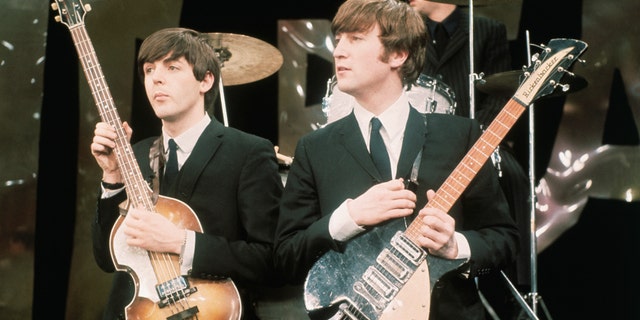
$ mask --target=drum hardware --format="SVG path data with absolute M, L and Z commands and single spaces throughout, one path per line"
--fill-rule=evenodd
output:
M 287 156 L 283 154 L 279 153 L 279 146 L 274 146 L 274 151 L 275 151 L 278 164 L 279 168 L 279 175 L 280 175 L 283 186 L 287 185 L 286 184 L 287 179 L 289 170 L 294 158 L 292 157 Z
M 266 78 L 279 70 L 283 62 L 283 57 L 279 50 L 268 43 L 258 39 L 244 35 L 229 33 L 207 33 L 211 39 L 210 42 L 220 63 L 221 73 L 219 84 L 219 89 L 225 126 L 228 126 L 228 122 L 226 108 L 226 101 L 224 95 L 224 86 L 230 86 L 254 82 Z
M 348 94 L 343 92 L 337 88 L 337 80 L 335 75 L 327 80 L 327 89 L 325 95 L 322 99 L 322 111 L 325 116 L 326 122 L 323 126 L 318 123 L 318 127 L 322 127 L 343 117 L 350 113 L 354 106 L 355 98 Z
M 333 77 L 328 79 L 327 82 L 327 86 L 326 90 L 325 95 L 322 99 L 322 105 L 321 109 L 326 119 L 327 117 L 328 119 L 328 115 L 331 102 L 331 96 L 333 89 L 333 87 L 336 83 L 336 76 L 334 75 Z
M 457 105 L 455 92 L 444 82 L 425 74 L 420 74 L 414 85 L 412 85 L 410 89 L 406 91 L 410 102 L 416 109 L 422 113 L 433 113 L 454 114 Z

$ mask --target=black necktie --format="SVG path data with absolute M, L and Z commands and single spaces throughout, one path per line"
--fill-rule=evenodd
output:
M 177 149 L 177 145 L 173 139 L 169 139 L 169 154 L 168 159 L 166 165 L 164 176 L 164 180 L 162 184 L 164 190 L 168 190 L 168 189 L 173 183 L 178 172 Z
M 435 28 L 434 33 L 434 39 L 437 55 L 438 53 L 438 58 L 441 58 L 445 49 L 449 39 L 448 34 L 443 24 L 438 23 Z
M 382 177 L 383 181 L 387 181 L 391 179 L 391 167 L 389 157 L 383 140 L 379 131 L 382 125 L 379 119 L 374 116 L 371 120 L 371 124 L 370 149 L 370 153 L 373 161 Z

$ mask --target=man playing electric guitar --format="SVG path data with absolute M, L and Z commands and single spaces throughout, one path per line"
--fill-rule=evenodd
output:
M 342 4 L 332 22 L 336 45 L 333 53 L 338 89 L 355 97 L 357 103 L 349 115 L 303 137 L 298 142 L 281 202 L 275 253 L 276 266 L 291 283 L 306 283 L 305 302 L 311 317 L 345 319 L 379 319 L 387 305 L 394 311 L 416 307 L 390 319 L 483 319 L 485 314 L 473 278 L 513 261 L 517 252 L 519 236 L 497 177 L 490 163 L 483 165 L 468 186 L 447 212 L 437 207 L 426 206 L 427 202 L 453 171 L 482 133 L 476 120 L 445 114 L 421 114 L 410 106 L 403 87 L 414 83 L 423 67 L 426 41 L 424 23 L 419 14 L 404 2 L 384 0 L 348 0 Z M 431 295 L 430 280 L 411 276 L 411 265 L 424 263 L 422 252 L 447 260 L 462 262 L 438 279 Z M 341 253 L 355 246 L 358 253 L 374 257 L 349 264 L 348 257 L 320 267 L 330 275 L 316 280 L 308 272 L 329 253 Z M 416 219 L 422 224 L 409 235 L 416 242 L 406 241 L 408 236 L 392 237 L 394 250 L 380 253 L 366 235 L 394 234 L 394 230 L 404 231 Z M 380 134 L 387 154 L 379 157 L 387 162 L 381 167 L 377 165 L 375 132 L 372 120 L 381 123 Z M 336 298 L 336 308 L 328 311 L 315 309 L 326 296 L 344 292 Z M 395 295 L 396 282 L 404 282 L 411 291 Z M 352 283 L 343 283 L 336 279 L 352 279 L 341 275 L 355 270 Z M 376 263 L 385 264 L 382 273 Z M 386 301 L 405 298 L 403 302 Z M 421 267 L 415 274 L 424 272 Z

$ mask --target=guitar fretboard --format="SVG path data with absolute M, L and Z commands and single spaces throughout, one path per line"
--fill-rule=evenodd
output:
M 106 122 L 115 128 L 117 134 L 115 152 L 125 184 L 129 199 L 136 208 L 145 208 L 150 211 L 154 211 L 154 204 L 152 198 L 151 190 L 142 175 L 129 141 L 103 73 L 91 41 L 83 24 L 79 24 L 69 28 L 93 97 L 102 121 Z
M 511 98 L 506 105 L 480 137 L 450 175 L 436 192 L 435 198 L 427 203 L 427 207 L 435 207 L 447 213 L 469 185 L 476 175 L 492 154 L 526 108 Z M 420 219 L 414 219 L 405 232 L 408 238 L 417 244 L 417 239 L 420 234 L 419 231 L 423 224 Z

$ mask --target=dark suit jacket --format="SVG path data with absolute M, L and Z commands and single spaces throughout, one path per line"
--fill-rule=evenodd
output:
M 455 114 L 468 117 L 470 113 L 469 78 L 470 71 L 469 34 L 469 15 L 458 8 L 454 13 L 459 18 L 457 27 L 451 36 L 441 59 L 437 56 L 433 42 L 428 40 L 425 65 L 422 73 L 442 81 L 454 91 L 457 101 L 457 105 Z M 479 16 L 474 16 L 474 73 L 478 74 L 483 73 L 485 77 L 493 74 L 511 70 L 511 58 L 506 33 L 506 28 L 504 24 L 498 21 Z M 488 125 L 507 102 L 509 97 L 492 96 L 475 89 L 475 117 L 482 125 Z
M 196 233 L 195 254 L 191 276 L 206 279 L 215 279 L 221 277 L 230 277 L 244 296 L 244 288 L 258 284 L 273 284 L 268 281 L 277 281 L 273 274 L 272 248 L 278 214 L 278 205 L 283 187 L 273 146 L 268 140 L 227 127 L 213 119 L 195 145 L 192 153 L 181 169 L 175 182 L 166 196 L 185 202 L 196 214 L 205 233 Z M 126 198 L 123 192 L 111 198 L 99 200 L 97 214 L 92 226 L 93 244 L 95 259 L 100 268 L 107 272 L 114 272 L 114 267 L 109 250 L 110 233 L 118 216 L 118 204 Z M 133 291 L 131 276 L 122 272 L 116 272 L 105 318 L 114 319 L 132 299 Z M 143 176 L 151 183 L 153 174 L 149 159 L 149 150 L 155 138 L 149 138 L 134 145 L 134 152 Z M 243 301 L 244 310 L 251 310 L 251 301 Z M 243 311 L 248 316 L 252 313 Z
M 371 159 L 353 113 L 301 138 L 298 143 L 283 195 L 277 233 L 275 260 L 277 268 L 293 283 L 301 283 L 317 259 L 329 250 L 342 251 L 342 245 L 331 238 L 328 227 L 331 214 L 345 199 L 357 197 L 379 181 L 380 177 Z M 518 232 L 508 212 L 507 204 L 491 165 L 488 161 L 449 212 L 456 220 L 456 227 L 469 241 L 471 249 L 470 278 L 462 279 L 457 272 L 443 279 L 434 293 L 434 301 L 432 305 L 432 319 L 473 319 L 484 312 L 472 279 L 475 275 L 497 268 L 514 259 L 518 240 Z M 476 121 L 457 116 L 440 114 L 427 114 L 426 119 L 412 107 L 406 129 L 396 177 L 408 178 L 418 151 L 423 150 L 418 179 L 416 214 L 426 203 L 426 189 L 437 190 L 476 141 L 481 132 Z

